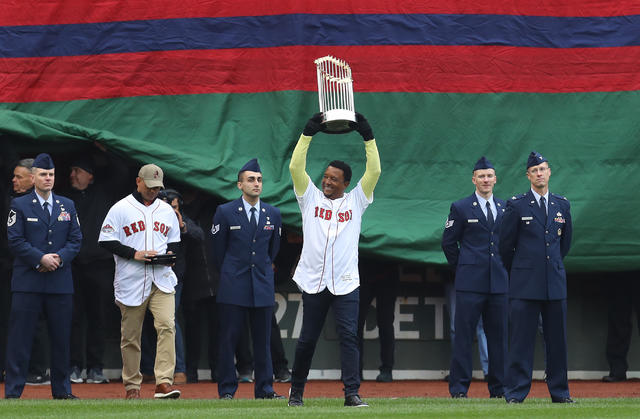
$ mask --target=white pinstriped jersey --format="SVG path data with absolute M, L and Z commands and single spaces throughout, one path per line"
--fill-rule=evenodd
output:
M 326 287 L 333 295 L 345 295 L 359 287 L 358 256 L 358 246 L 362 215 L 373 199 L 367 200 L 360 183 L 349 193 L 345 193 L 342 198 L 332 200 L 327 198 L 310 180 L 303 196 L 296 196 L 302 213 L 303 229 L 303 250 L 293 278 L 301 290 L 310 294 L 322 292 Z
M 161 254 L 167 253 L 167 243 L 180 242 L 180 233 L 178 219 L 172 207 L 164 201 L 157 199 L 149 206 L 144 205 L 135 199 L 131 194 L 111 206 L 102 226 L 98 241 L 117 241 L 136 250 L 154 250 Z M 126 259 L 114 254 L 116 266 L 114 282 L 115 300 L 127 306 L 139 306 L 150 296 L 152 281 L 162 292 L 172 293 L 177 283 L 177 279 L 171 267 L 162 265 L 152 265 L 132 259 Z

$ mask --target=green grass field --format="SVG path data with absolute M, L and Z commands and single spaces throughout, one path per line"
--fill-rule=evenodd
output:
M 342 399 L 307 399 L 303 408 L 288 408 L 285 400 L 273 401 L 241 400 L 226 401 L 214 400 L 148 400 L 132 401 L 108 399 L 69 401 L 37 400 L 4 400 L 0 402 L 0 417 L 15 418 L 153 418 L 194 418 L 225 417 L 255 419 L 270 418 L 307 418 L 364 417 L 445 418 L 449 417 L 522 418 L 640 418 L 640 398 L 579 399 L 574 405 L 552 404 L 549 399 L 528 399 L 521 405 L 508 405 L 502 400 L 477 399 L 455 400 L 440 398 L 404 398 L 400 399 L 367 399 L 370 408 L 344 408 Z

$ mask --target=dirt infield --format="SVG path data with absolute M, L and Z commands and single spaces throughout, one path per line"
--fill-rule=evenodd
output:
M 363 381 L 361 386 L 360 393 L 363 398 L 429 397 L 449 397 L 448 384 L 442 381 L 403 380 L 390 383 L 379 383 L 372 381 Z M 572 398 L 640 397 L 640 381 L 635 379 L 620 383 L 603 383 L 599 381 L 578 380 L 569 382 Z M 125 392 L 121 381 L 107 384 L 72 384 L 72 392 L 79 397 L 85 399 L 97 399 L 122 398 Z M 314 398 L 318 397 L 335 398 L 342 397 L 342 383 L 338 381 L 317 380 L 308 382 L 305 392 L 305 398 Z M 182 391 L 182 398 L 197 399 L 217 398 L 217 385 L 209 382 L 202 382 L 197 384 L 189 384 L 178 386 Z M 26 386 L 22 398 L 27 399 L 51 399 L 50 386 L 46 386 Z M 473 381 L 468 396 L 474 398 L 485 398 L 489 396 L 486 384 L 480 381 Z M 531 392 L 529 397 L 549 397 L 546 385 L 543 381 L 534 381 Z M 253 384 L 240 384 L 236 397 L 245 399 L 253 398 Z M 143 384 L 141 393 L 143 398 L 153 398 L 154 385 L 148 384 Z M 274 387 L 277 393 L 287 395 L 289 388 L 289 384 L 275 383 Z M 4 396 L 4 383 L 0 388 Z

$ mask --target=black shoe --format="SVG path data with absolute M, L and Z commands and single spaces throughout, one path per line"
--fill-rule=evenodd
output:
M 602 378 L 602 381 L 606 383 L 610 383 L 626 381 L 627 380 L 626 376 L 617 376 L 607 375 Z
M 293 407 L 298 407 L 303 406 L 303 392 L 291 389 L 290 388 L 289 395 L 288 406 Z
M 279 395 L 277 393 L 273 392 L 269 393 L 268 393 L 263 396 L 259 397 L 256 397 L 256 399 L 285 399 L 285 396 Z
M 274 381 L 277 382 L 283 383 L 287 383 L 291 381 L 291 374 L 289 370 L 285 368 L 285 369 L 282 370 L 277 372 L 274 376 Z
M 492 394 L 491 393 L 490 398 L 504 398 L 504 394 Z
M 563 397 L 561 398 L 552 398 L 552 402 L 555 403 L 574 403 L 576 402 L 569 397 Z
M 221 400 L 231 400 L 235 397 L 231 394 L 227 393 L 222 395 L 219 397 Z
M 506 403 L 509 404 L 520 404 L 523 402 L 514 398 L 508 398 L 510 399 L 506 399 Z
M 53 399 L 60 400 L 73 400 L 78 399 L 80 398 L 70 393 L 67 394 L 59 395 L 55 395 L 54 394 Z
M 344 406 L 353 407 L 369 407 L 369 405 L 362 400 L 358 394 L 354 395 L 346 396 L 345 399 Z
M 460 392 L 459 392 L 451 395 L 452 398 L 456 399 L 463 398 L 467 398 L 467 397 L 466 393 Z
M 379 375 L 376 377 L 376 381 L 379 382 L 388 383 L 393 381 L 392 372 L 390 371 L 381 371 Z
M 448 382 L 449 382 L 450 376 L 448 373 L 443 379 L 443 381 Z
M 6 394 L 5 399 L 20 399 L 20 396 L 16 395 L 7 395 Z

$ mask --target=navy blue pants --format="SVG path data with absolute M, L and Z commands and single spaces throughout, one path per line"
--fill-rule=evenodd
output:
M 303 303 L 303 322 L 300 336 L 297 343 L 292 373 L 292 390 L 303 392 L 308 375 L 316 345 L 324 324 L 329 308 L 333 309 L 336 325 L 336 329 L 340 342 L 342 379 L 344 386 L 345 396 L 356 395 L 360 387 L 359 364 L 359 342 L 357 333 L 359 304 L 359 288 L 348 294 L 337 296 L 330 293 L 328 289 L 316 294 L 303 293 L 302 299 Z
M 552 398 L 563 398 L 570 397 L 568 385 L 568 365 L 566 325 L 567 305 L 566 299 L 549 301 L 514 299 L 510 299 L 509 333 L 510 332 L 505 393 L 505 399 L 515 398 L 520 401 L 524 400 L 530 391 L 533 367 L 535 339 L 538 328 L 538 320 L 541 314 L 542 319 L 547 361 L 546 369 L 548 390 Z
M 42 310 L 46 314 L 50 343 L 51 375 L 51 390 L 53 396 L 61 396 L 71 393 L 70 376 L 70 343 L 72 312 L 72 294 L 53 294 L 18 292 L 14 292 L 12 296 L 12 302 L 9 325 L 7 349 L 5 397 L 20 397 L 24 388 L 34 336 L 39 317 Z
M 452 395 L 459 393 L 467 393 L 472 377 L 472 350 L 473 342 L 479 320 L 482 318 L 487 341 L 488 355 L 488 388 L 491 396 L 502 396 L 504 392 L 504 378 L 507 344 L 507 294 L 492 294 L 456 291 L 455 336 L 450 371 L 449 388 Z
M 271 325 L 273 306 L 263 307 L 247 307 L 228 304 L 218 303 L 218 315 L 219 319 L 218 334 L 218 361 L 217 365 L 218 381 L 218 392 L 220 397 L 226 394 L 234 395 L 238 386 L 234 357 L 241 333 L 246 329 L 246 318 L 249 316 L 254 355 L 255 375 L 255 381 L 254 394 L 257 399 L 273 392 L 273 372 L 270 348 Z

